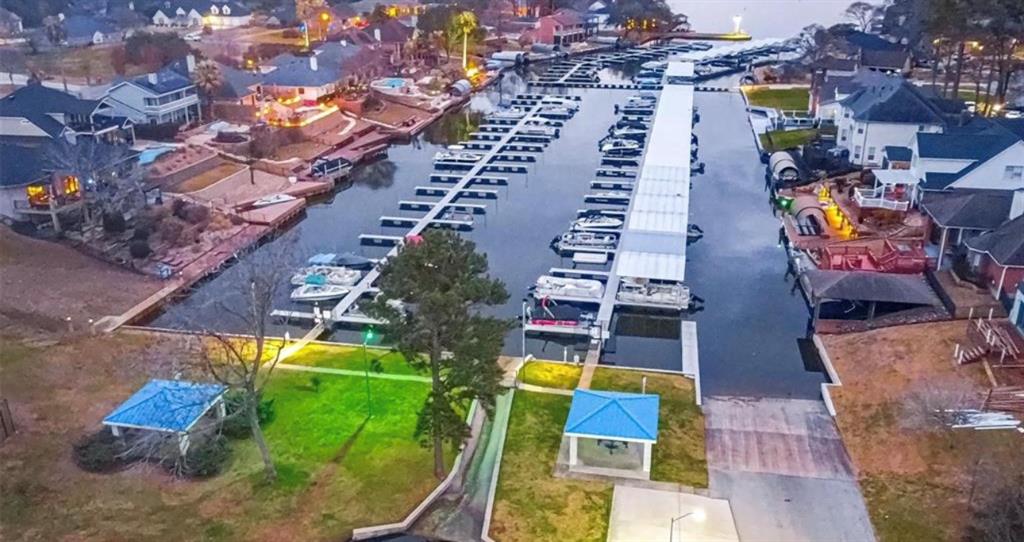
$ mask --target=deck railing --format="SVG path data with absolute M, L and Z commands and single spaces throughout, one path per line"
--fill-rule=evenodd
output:
M 898 200 L 886 198 L 874 189 L 856 189 L 854 196 L 854 200 L 861 208 L 878 208 L 896 211 L 908 211 L 910 204 L 910 200 Z

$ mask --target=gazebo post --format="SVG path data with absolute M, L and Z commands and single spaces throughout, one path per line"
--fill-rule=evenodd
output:
M 652 460 L 652 442 L 643 442 L 643 459 L 642 468 L 645 473 L 650 473 Z
M 574 435 L 570 435 L 569 440 L 569 463 L 570 467 L 575 467 L 578 463 L 578 437 Z
M 178 434 L 178 445 L 179 451 L 181 456 L 185 456 L 189 447 L 190 443 L 190 439 L 188 433 L 183 432 Z
M 119 427 L 115 425 L 111 425 L 110 427 L 112 435 L 115 437 L 119 437 L 121 436 Z

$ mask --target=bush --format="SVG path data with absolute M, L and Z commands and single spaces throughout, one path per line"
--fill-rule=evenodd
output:
M 152 251 L 146 240 L 134 240 L 129 243 L 129 253 L 133 258 L 138 259 L 144 258 L 150 255 Z
M 105 232 L 114 233 L 121 233 L 125 231 L 127 226 L 123 214 L 115 212 L 104 212 L 102 218 L 103 228 Z
M 219 143 L 241 143 L 246 141 L 247 139 L 244 135 L 234 132 L 218 132 L 213 141 Z
M 208 208 L 204 206 L 196 204 L 188 204 L 183 210 L 181 217 L 186 221 L 192 224 L 204 224 L 210 220 L 210 212 Z
M 185 228 L 185 223 L 176 217 L 175 217 L 166 219 L 159 224 L 158 228 L 158 232 L 161 240 L 167 243 L 176 244 L 181 236 Z
M 142 241 L 147 241 L 152 232 L 152 228 L 147 224 L 137 223 L 133 231 L 132 238 L 133 240 Z
M 176 199 L 172 201 L 171 209 L 171 213 L 175 216 L 179 218 L 184 218 L 184 211 L 189 202 L 181 199 Z
M 246 438 L 252 434 L 248 419 L 239 409 L 243 406 L 243 395 L 238 392 L 229 392 L 224 398 L 227 416 L 222 427 L 222 433 L 231 438 L 237 439 Z M 273 421 L 275 414 L 274 400 L 263 400 L 261 397 L 257 409 L 257 416 L 261 427 Z
M 221 435 L 214 435 L 200 443 L 196 443 L 189 447 L 180 472 L 185 476 L 192 478 L 206 478 L 221 474 L 231 455 L 231 448 L 228 439 Z
M 101 430 L 83 437 L 73 444 L 73 460 L 82 469 L 88 472 L 99 473 L 107 473 L 122 469 L 130 463 L 129 459 L 125 458 L 126 448 L 122 440 L 113 436 L 109 429 L 101 429 Z

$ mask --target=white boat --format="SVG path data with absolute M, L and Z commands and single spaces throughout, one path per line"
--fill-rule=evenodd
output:
M 532 294 L 536 299 L 551 298 L 574 298 L 598 300 L 603 296 L 604 286 L 601 282 L 595 280 L 566 278 L 547 275 L 542 275 L 537 280 Z
M 572 99 L 554 96 L 547 96 L 542 99 L 541 103 L 543 106 L 552 105 L 560 106 L 572 111 L 578 110 L 580 106 L 580 101 Z
M 667 67 L 667 61 L 648 61 L 641 64 L 641 68 L 645 70 L 649 70 L 664 69 Z
M 630 199 L 630 193 L 623 191 L 600 191 L 598 192 L 593 192 L 588 196 L 592 199 L 617 200 Z
M 530 126 L 560 126 L 561 122 L 537 116 L 532 116 L 524 119 L 523 124 Z
M 616 294 L 616 299 L 626 303 L 633 303 L 659 305 L 681 309 L 689 307 L 691 300 L 689 288 L 680 284 L 644 283 L 624 277 L 619 286 L 619 290 Z
M 620 128 L 614 128 L 610 131 L 610 135 L 614 138 L 627 139 L 644 139 L 647 135 L 647 130 L 633 127 L 622 127 Z
M 518 108 L 509 108 L 511 109 L 498 110 L 487 115 L 489 119 L 504 120 L 519 120 L 526 116 L 526 111 Z
M 294 201 L 296 197 L 286 194 L 274 194 L 259 199 L 253 202 L 251 206 L 254 208 L 260 208 L 269 206 L 290 201 Z
M 604 215 L 590 215 L 576 219 L 571 226 L 573 230 L 609 229 L 615 229 L 619 228 L 624 224 L 623 220 L 618 218 Z
M 634 95 L 627 98 L 625 106 L 627 107 L 636 106 L 653 106 L 656 101 L 656 97 L 648 95 Z
M 293 290 L 290 295 L 291 300 L 302 302 L 314 302 L 338 299 L 346 295 L 351 290 L 344 286 L 327 284 L 323 285 L 305 284 Z
M 530 125 L 526 125 L 519 128 L 518 133 L 522 135 L 544 136 L 555 137 L 558 135 L 558 129 L 551 126 Z
M 292 285 L 299 286 L 307 284 L 321 285 L 325 284 L 332 285 L 350 286 L 355 284 L 361 276 L 360 271 L 338 266 L 319 266 L 315 265 L 298 269 L 292 277 L 290 281 Z
M 634 140 L 621 138 L 611 138 L 602 142 L 600 146 L 600 152 L 608 154 L 629 151 L 640 152 L 640 143 Z
M 576 111 L 563 106 L 543 106 L 537 113 L 538 116 L 545 117 L 570 117 Z
M 556 238 L 552 243 L 555 248 L 560 252 L 576 249 L 591 249 L 610 250 L 614 249 L 617 241 L 617 236 L 610 234 L 603 234 L 585 231 L 569 231 Z
M 437 152 L 434 157 L 434 161 L 453 162 L 475 163 L 482 159 L 483 155 L 478 153 L 458 150 L 447 150 Z

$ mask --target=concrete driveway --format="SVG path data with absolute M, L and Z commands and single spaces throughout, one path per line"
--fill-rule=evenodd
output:
M 612 509 L 609 523 L 608 542 L 678 541 L 699 542 L 739 542 L 729 502 L 688 493 L 658 488 L 653 483 L 648 487 L 617 484 L 614 489 Z
M 774 542 L 808 541 L 819 542 L 870 542 L 876 539 L 849 460 L 833 421 L 820 401 L 777 399 L 752 399 L 729 397 L 715 397 L 705 399 L 707 452 L 711 496 L 730 500 L 740 540 Z

